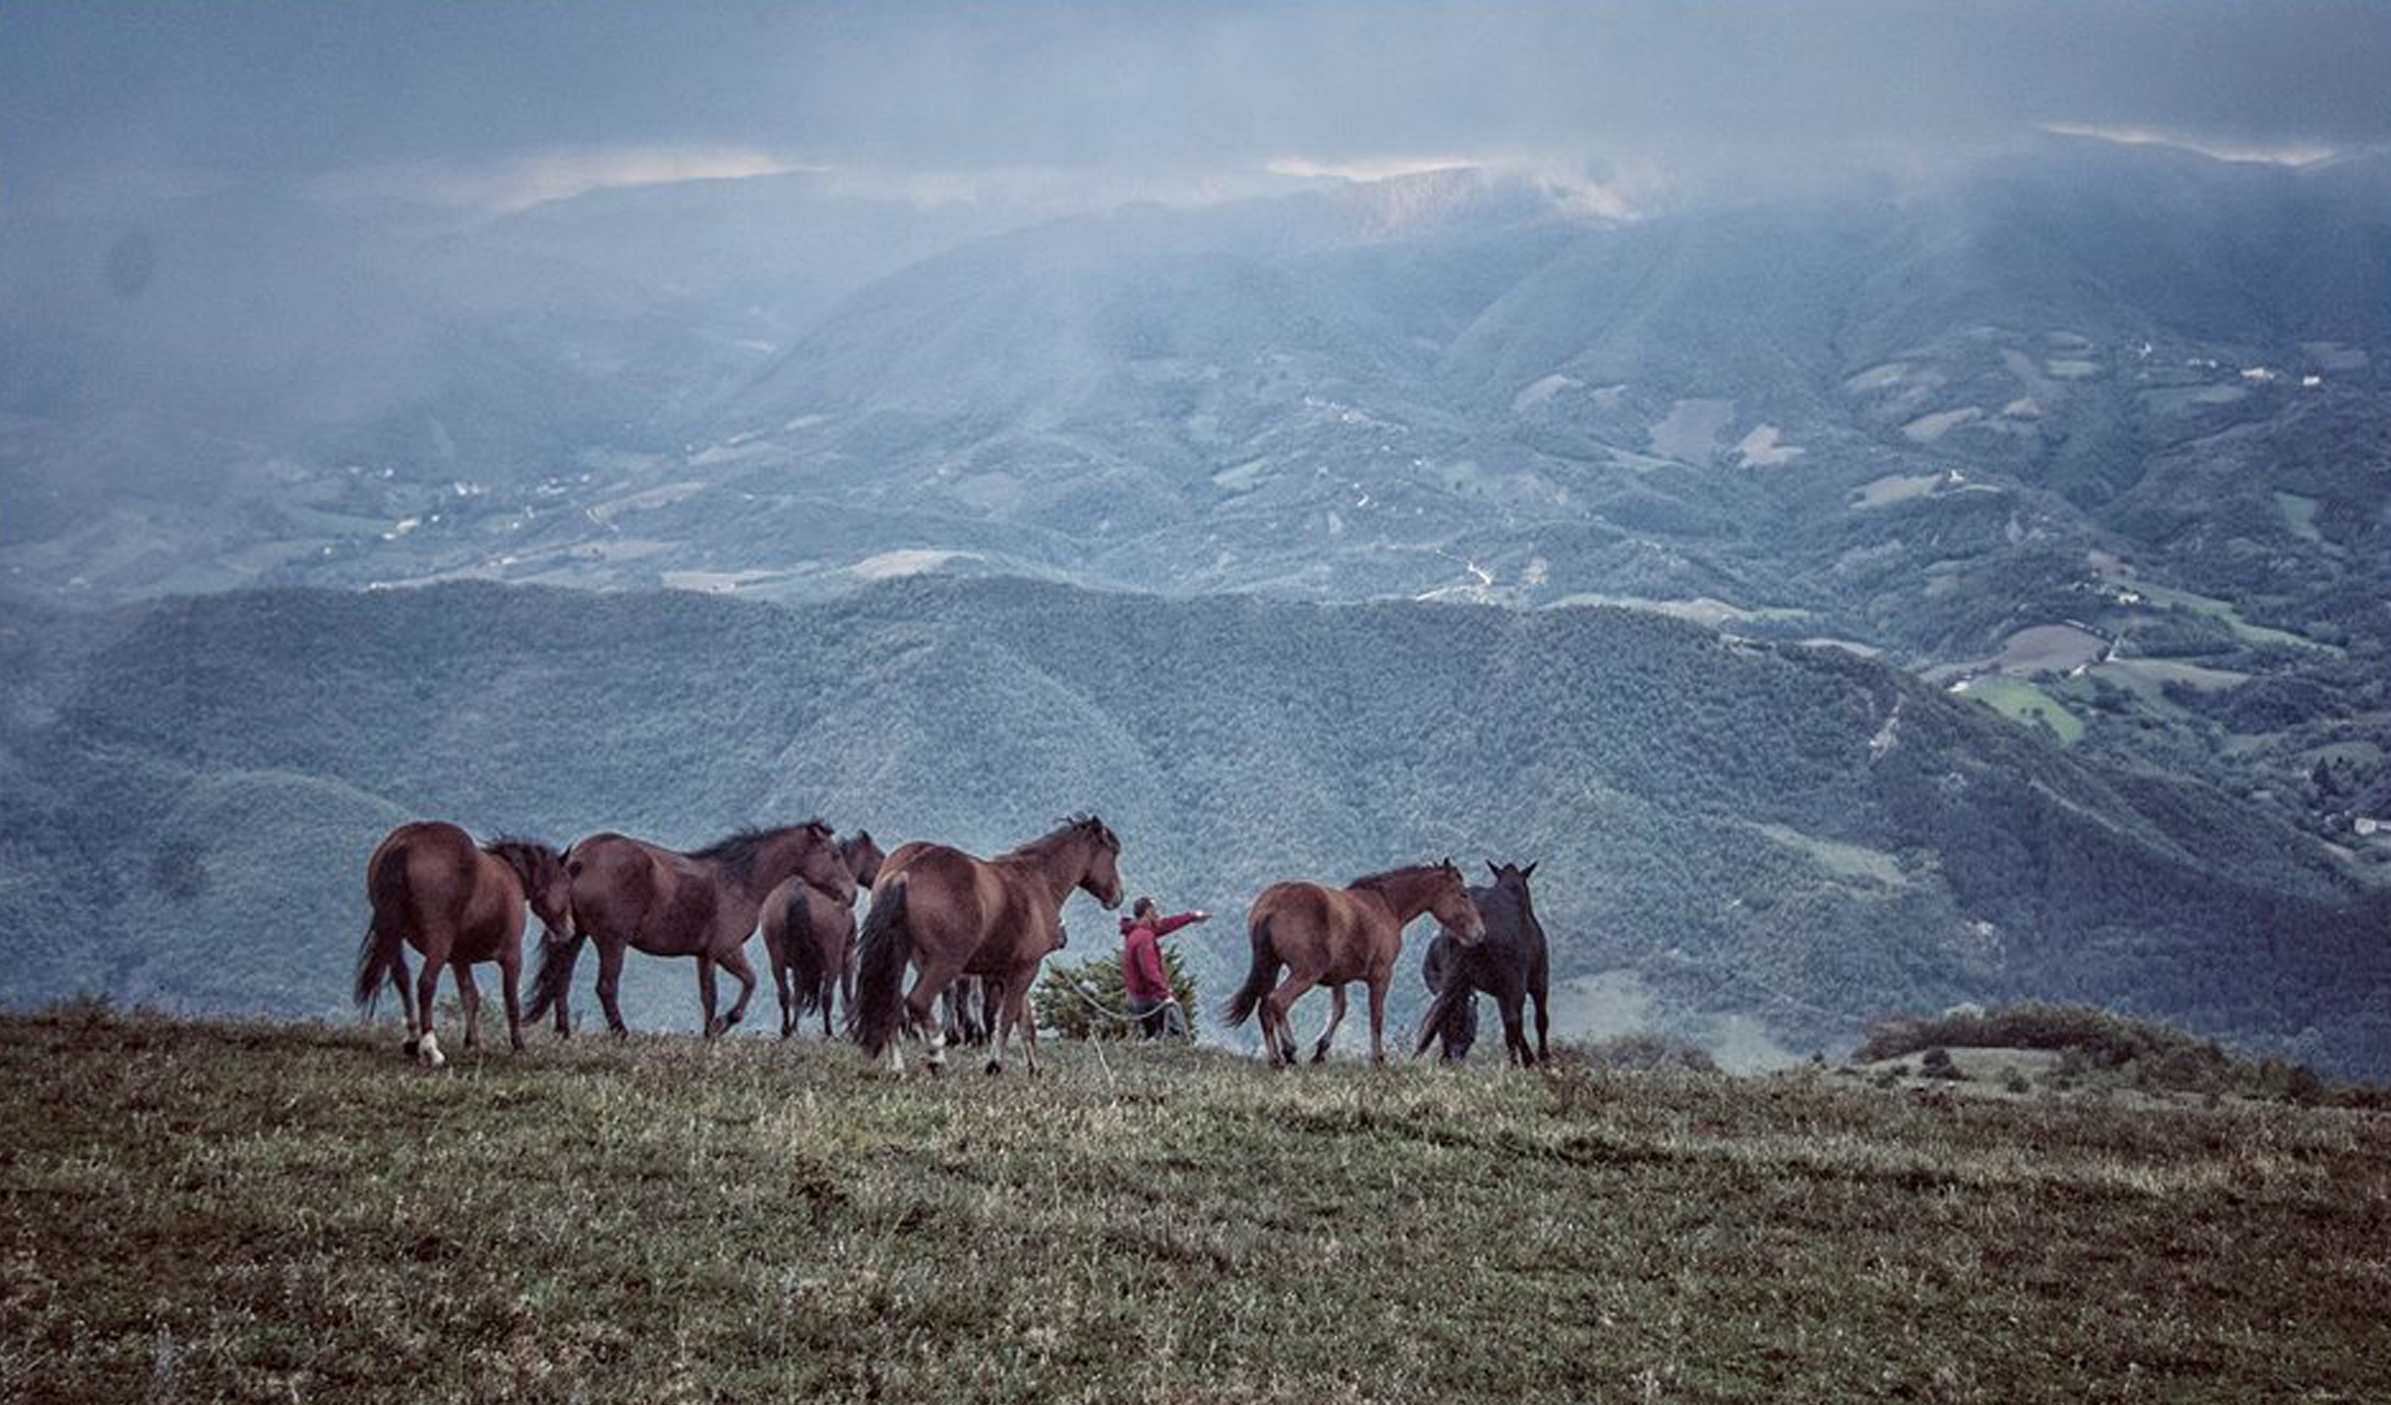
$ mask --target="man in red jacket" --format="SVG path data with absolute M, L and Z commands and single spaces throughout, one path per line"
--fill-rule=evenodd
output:
M 1208 920 L 1209 913 L 1201 909 L 1169 917 L 1159 916 L 1152 898 L 1140 896 L 1134 904 L 1132 914 L 1119 920 L 1124 943 L 1122 973 L 1129 1013 L 1138 1024 L 1142 1038 L 1151 1039 L 1165 1035 L 1182 1038 L 1189 1036 L 1184 1013 L 1177 1000 L 1159 946 L 1160 938 L 1184 926 Z

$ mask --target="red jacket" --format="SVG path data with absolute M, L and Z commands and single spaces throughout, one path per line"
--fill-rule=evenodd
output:
M 1173 993 L 1159 949 L 1160 937 L 1198 920 L 1193 912 L 1169 917 L 1142 919 L 1124 916 L 1119 923 L 1124 940 L 1122 971 L 1125 991 L 1130 998 L 1143 1001 L 1157 1001 L 1171 998 Z

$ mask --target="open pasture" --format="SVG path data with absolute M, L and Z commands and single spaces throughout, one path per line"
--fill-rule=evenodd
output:
M 15 1400 L 1771 1400 L 2358 1400 L 2390 1379 L 2391 1141 L 2366 1113 L 2241 1106 L 2139 1109 L 1882 1092 L 1811 1072 L 1754 1079 L 1608 1072 L 1564 1056 L 1550 1074 L 1337 1063 L 1280 1074 L 1212 1049 L 1061 1047 L 1044 1078 L 886 1078 L 846 1046 L 646 1035 L 460 1056 L 441 1074 L 402 1061 L 394 1028 L 185 1023 L 72 1009 L 0 1022 L 0 1398 Z

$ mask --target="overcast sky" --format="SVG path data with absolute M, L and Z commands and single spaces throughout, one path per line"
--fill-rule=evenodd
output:
M 2391 144 L 2391 4 L 2198 3 L 2194 0 L 1631 5 L 1211 4 L 816 5 L 508 0 L 504 3 L 208 0 L 0 0 L 0 180 L 11 199 L 96 198 L 233 184 L 502 206 L 598 185 L 811 166 L 952 190 L 977 179 L 1038 178 L 1152 193 L 1226 187 L 1265 170 L 1374 172 L 1439 161 L 1512 162 L 1628 187 L 1784 178 L 1844 165 L 1923 168 L 2049 127 L 2162 137 L 2230 154 L 2306 157 Z

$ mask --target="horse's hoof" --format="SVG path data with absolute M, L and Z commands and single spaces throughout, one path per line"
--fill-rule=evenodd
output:
M 430 1068 L 438 1069 L 445 1065 L 446 1059 L 439 1046 L 436 1035 L 428 1033 L 422 1037 L 419 1048 L 422 1060 Z
M 1003 1069 L 1000 1061 L 991 1058 L 985 1066 L 984 1072 L 991 1076 L 1001 1075 Z
M 404 1041 L 402 1048 L 403 1056 L 411 1060 L 417 1057 L 421 1041 L 415 1037 L 410 1037 Z

